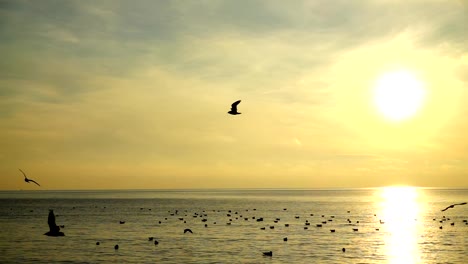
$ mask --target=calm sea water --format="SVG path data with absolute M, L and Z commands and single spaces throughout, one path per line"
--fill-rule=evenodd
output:
M 151 190 L 95 191 L 14 191 L 0 192 L 0 263 L 250 263 L 468 263 L 468 226 L 464 221 L 468 220 L 468 205 L 457 206 L 444 212 L 440 210 L 453 203 L 468 202 L 468 189 L 378 188 L 373 189 L 325 190 L 193 190 L 155 191 Z M 64 225 L 65 237 L 49 237 L 42 235 L 48 230 L 47 219 L 49 209 L 54 209 L 58 225 Z M 265 251 L 273 251 L 273 257 L 262 256 Z M 148 241 L 148 237 L 154 237 L 160 244 Z M 185 228 L 191 228 L 193 234 L 183 232 Z M 260 216 L 265 220 L 261 222 L 256 221 Z M 117 243 L 120 249 L 113 250 Z

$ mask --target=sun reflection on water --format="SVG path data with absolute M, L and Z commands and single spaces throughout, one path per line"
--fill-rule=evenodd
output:
M 420 254 L 418 249 L 417 232 L 417 220 L 421 210 L 419 202 L 421 198 L 417 188 L 411 187 L 386 187 L 381 189 L 380 196 L 380 210 L 379 216 L 381 221 L 388 233 L 388 235 L 385 240 L 386 253 L 388 257 L 389 263 L 401 264 L 408 263 L 420 263 Z

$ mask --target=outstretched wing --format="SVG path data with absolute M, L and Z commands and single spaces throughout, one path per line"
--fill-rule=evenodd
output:
M 231 105 L 231 110 L 237 112 L 237 105 L 242 101 L 240 100 L 239 100 L 235 102 Z
M 463 203 L 455 204 L 458 205 L 466 205 L 468 203 L 464 202 Z
M 446 208 L 441 210 L 442 212 L 447 210 L 448 209 L 452 207 L 449 207 L 451 206 L 447 207 Z
M 33 180 L 29 179 L 29 181 L 34 183 L 38 185 L 39 187 L 40 185 L 40 184 Z
M 23 174 L 25 178 L 27 178 L 26 174 L 20 169 L 18 170 Z

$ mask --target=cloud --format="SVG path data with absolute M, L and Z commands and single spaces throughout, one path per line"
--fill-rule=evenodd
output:
M 47 58 L 55 57 L 75 63 L 78 59 L 86 69 L 93 68 L 102 73 L 115 75 L 132 74 L 156 64 L 177 72 L 216 79 L 239 78 L 246 80 L 264 80 L 272 75 L 296 77 L 306 72 L 310 72 L 333 62 L 338 55 L 374 39 L 383 39 L 411 28 L 421 31 L 421 43 L 439 45 L 439 39 L 457 46 L 457 38 L 463 38 L 464 34 L 452 27 L 455 31 L 449 36 L 438 34 L 445 25 L 464 25 L 465 13 L 460 11 L 453 12 L 455 5 L 434 1 L 423 4 L 417 0 L 407 3 L 403 1 L 358 1 L 312 1 L 297 1 L 286 4 L 281 1 L 205 1 L 194 3 L 174 1 L 165 2 L 143 1 L 136 5 L 123 1 L 107 2 L 69 1 L 65 3 L 25 1 L 7 2 L 9 8 L 3 8 L 4 22 L 0 28 L 4 44 L 0 47 L 5 53 L 13 54 L 10 61 L 22 58 L 27 63 L 33 57 Z M 27 56 L 21 56 L 20 51 L 29 50 Z M 11 67 L 2 67 L 3 70 L 11 71 Z

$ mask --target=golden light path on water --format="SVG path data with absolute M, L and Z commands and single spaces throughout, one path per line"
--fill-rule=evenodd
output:
M 421 213 L 423 203 L 420 201 L 423 199 L 421 191 L 413 187 L 385 187 L 380 190 L 379 196 L 380 220 L 384 222 L 385 227 L 388 231 L 388 235 L 385 239 L 386 252 L 389 262 L 393 264 L 420 263 L 421 259 L 420 253 L 418 247 L 418 224 L 417 220 Z

